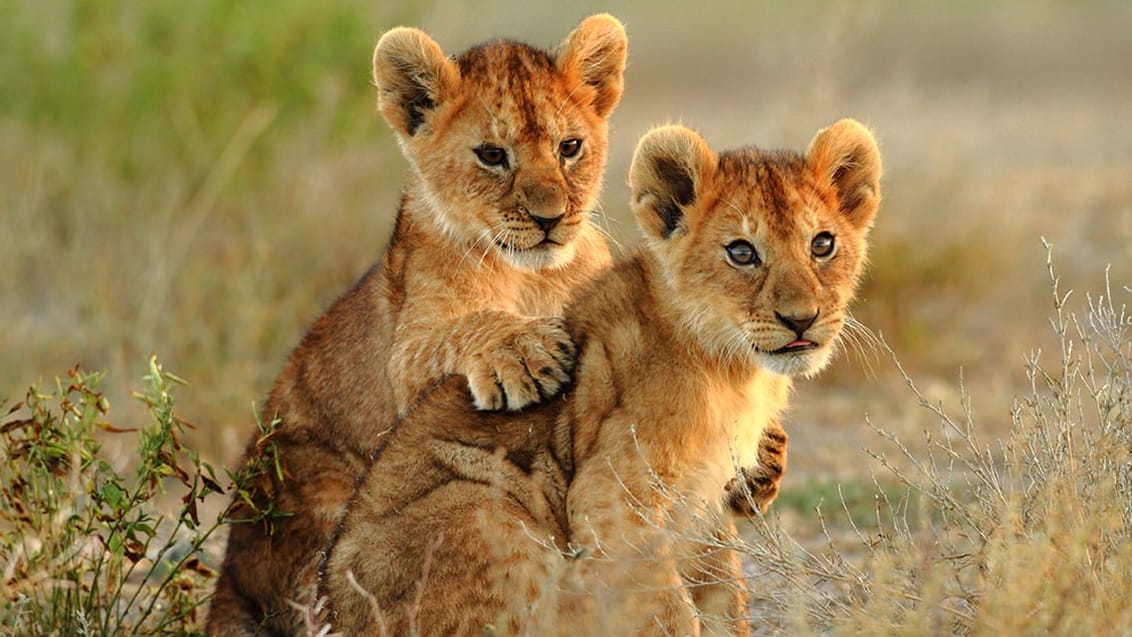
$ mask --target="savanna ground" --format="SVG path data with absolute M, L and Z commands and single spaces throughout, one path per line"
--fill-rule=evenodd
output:
M 717 147 L 745 144 L 802 148 L 816 129 L 847 115 L 869 123 L 882 143 L 885 199 L 872 239 L 872 260 L 854 316 L 884 338 L 922 394 L 913 394 L 887 351 L 874 345 L 851 347 L 820 380 L 801 383 L 788 424 L 792 454 L 783 493 L 766 525 L 754 525 L 752 553 L 751 572 L 787 592 L 757 600 L 762 624 L 788 632 L 834 628 L 868 632 L 1129 633 L 1132 615 L 1116 601 L 1132 595 L 1128 500 L 1132 495 L 1129 319 L 1120 309 L 1132 299 L 1132 36 L 1132 5 L 1122 2 L 659 4 L 576 5 L 311 2 L 238 3 L 208 0 L 189 4 L 12 1 L 0 7 L 0 394 L 13 403 L 37 380 L 48 388 L 74 364 L 107 372 L 102 385 L 115 425 L 146 421 L 146 405 L 132 398 L 153 354 L 190 385 L 176 389 L 178 413 L 192 425 L 182 442 L 216 467 L 233 463 L 254 423 L 253 410 L 307 325 L 381 253 L 406 169 L 392 136 L 375 111 L 368 61 L 378 34 L 394 24 L 418 24 L 451 52 L 496 34 L 552 46 L 586 13 L 606 9 L 625 21 L 631 42 L 625 97 L 615 116 L 602 222 L 622 245 L 636 241 L 623 180 L 635 139 L 654 124 L 675 120 L 696 127 Z M 102 454 L 118 472 L 139 464 L 132 437 L 106 434 Z M 214 494 L 201 504 L 201 517 L 215 516 L 225 499 Z M 1042 236 L 1051 244 L 1059 291 L 1054 294 Z M 217 563 L 215 535 L 204 543 L 204 565 Z M 20 571 L 5 554 L 5 587 Z

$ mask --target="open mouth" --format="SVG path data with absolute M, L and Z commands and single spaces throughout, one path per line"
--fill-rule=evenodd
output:
M 783 347 L 769 352 L 772 354 L 791 354 L 798 353 L 818 348 L 818 344 L 805 339 L 796 339 Z

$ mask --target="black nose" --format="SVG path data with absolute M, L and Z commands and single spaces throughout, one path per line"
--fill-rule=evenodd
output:
M 556 227 L 563 217 L 563 215 L 560 215 L 552 217 L 543 217 L 531 213 L 530 217 L 544 233 L 549 233 L 552 229 Z
M 794 331 L 798 338 L 802 338 L 803 333 L 814 323 L 818 316 L 817 312 L 808 317 L 789 317 L 775 312 L 776 318 L 784 325 Z

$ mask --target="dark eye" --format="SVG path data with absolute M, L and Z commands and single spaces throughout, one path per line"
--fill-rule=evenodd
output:
M 744 240 L 736 240 L 725 247 L 728 257 L 733 264 L 740 266 L 744 266 L 757 265 L 761 262 L 755 248 L 748 242 Z
M 829 257 L 833 253 L 835 246 L 835 238 L 830 232 L 821 232 L 812 239 L 811 249 L 813 256 L 819 258 Z
M 582 144 L 582 140 L 574 138 L 562 141 L 559 146 L 559 152 L 561 157 L 567 159 L 577 156 L 580 151 Z
M 501 148 L 491 145 L 486 144 L 474 149 L 476 155 L 480 162 L 489 167 L 506 167 L 507 163 L 507 152 Z

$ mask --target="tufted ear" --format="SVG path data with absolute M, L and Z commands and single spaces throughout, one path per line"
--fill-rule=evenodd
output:
M 821 184 L 834 188 L 839 208 L 857 228 L 865 229 L 870 226 L 877 211 L 881 199 L 880 180 L 882 169 L 880 154 L 874 136 L 862 125 L 853 119 L 843 119 L 817 133 L 811 143 L 807 155 L 807 160 Z
M 622 92 L 627 50 L 627 38 L 622 24 L 613 16 L 606 14 L 596 14 L 585 19 L 559 46 L 556 58 L 558 68 L 571 80 L 594 88 L 593 108 L 600 117 L 607 117 L 619 102 Z
M 378 90 L 378 107 L 385 119 L 398 134 L 407 137 L 413 136 L 424 122 L 426 113 L 437 106 L 455 90 L 460 80 L 459 71 L 455 63 L 446 57 L 438 45 L 425 33 L 415 28 L 397 27 L 384 34 L 375 48 L 373 63 L 374 80 Z
M 678 124 L 651 129 L 639 142 L 630 167 L 631 201 L 638 223 L 648 238 L 665 240 L 679 229 L 686 226 L 685 216 L 691 212 L 702 194 L 705 182 L 714 172 L 718 159 L 705 140 L 696 133 Z

